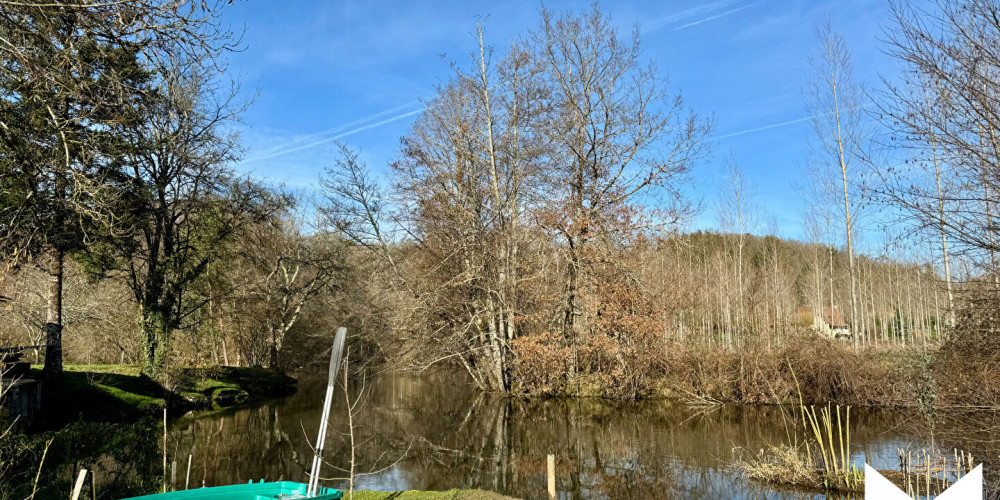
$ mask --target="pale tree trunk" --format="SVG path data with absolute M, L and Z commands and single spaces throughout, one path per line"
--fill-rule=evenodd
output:
M 991 205 L 989 200 L 991 195 L 988 185 L 984 182 L 983 187 L 984 191 L 985 209 L 985 213 L 987 221 L 989 244 L 990 248 L 989 252 L 992 266 L 990 274 L 991 274 L 995 289 L 1000 289 L 1000 275 L 998 275 L 998 268 L 1000 268 L 1000 262 L 997 257 L 995 232 Z
M 829 290 L 830 310 L 828 326 L 830 326 L 832 335 L 832 325 L 834 317 L 835 306 L 834 285 L 834 249 L 831 245 L 829 249 L 829 269 L 830 273 Z M 823 315 L 823 321 L 827 321 L 826 315 Z
M 922 341 L 923 344 L 926 348 L 928 331 L 926 309 L 927 298 L 925 295 L 920 269 L 918 267 L 917 274 L 918 302 L 917 307 L 919 312 L 921 329 Z
M 916 325 L 914 321 L 914 311 L 912 299 L 912 282 L 909 282 L 908 272 L 902 276 L 906 276 L 907 280 L 906 287 L 906 307 L 909 326 L 909 331 L 912 336 L 911 340 L 914 344 L 916 341 Z
M 903 315 L 903 306 L 902 308 L 903 296 L 902 287 L 903 271 L 900 264 L 896 264 L 894 267 L 896 268 L 895 287 L 896 291 L 895 306 L 896 315 L 900 331 L 899 333 L 904 348 L 906 345 L 906 330 L 905 319 Z
M 941 179 L 941 169 L 937 151 L 937 144 L 935 135 L 931 134 L 930 138 L 930 142 L 932 150 L 932 159 L 935 170 L 935 175 L 938 203 L 938 213 L 943 263 L 946 281 L 946 285 L 948 304 L 947 322 L 949 327 L 953 327 L 955 322 L 954 311 L 954 300 L 952 280 L 950 269 L 949 256 L 945 223 L 945 213 L 943 193 Z
M 775 330 L 778 334 L 776 340 L 778 345 L 781 345 L 785 330 L 785 311 L 783 306 L 779 260 L 780 257 L 779 252 L 778 241 L 775 240 L 773 248 L 773 263 L 774 285 L 775 316 L 774 320 L 776 324 Z
M 851 78 L 851 68 L 850 53 L 844 38 L 835 32 L 827 19 L 825 26 L 820 27 L 821 47 L 818 60 L 812 61 L 814 75 L 811 81 L 813 116 L 819 138 L 827 154 L 836 159 L 843 196 L 844 220 L 848 258 L 850 305 L 850 317 L 846 322 L 851 330 L 855 350 L 859 349 L 859 333 L 854 331 L 858 325 L 858 308 L 853 229 L 854 217 L 849 189 L 850 181 L 848 172 L 852 161 L 858 157 L 859 138 L 862 133 L 861 89 Z
M 228 354 L 227 341 L 227 337 L 225 333 L 224 333 L 222 316 L 220 315 L 217 322 L 218 324 L 218 330 L 220 334 L 221 338 L 222 350 L 222 354 L 223 362 L 226 367 L 230 365 Z
M 507 311 L 503 304 L 512 298 L 512 290 L 508 285 L 507 280 L 510 275 L 514 217 L 510 217 L 510 211 L 518 204 L 516 199 L 505 199 L 501 192 L 494 133 L 494 117 L 490 97 L 489 74 L 487 69 L 482 26 L 478 26 L 478 34 L 480 54 L 480 83 L 487 127 L 487 148 L 490 164 L 490 182 L 489 187 L 494 204 L 493 208 L 501 235 L 501 241 L 493 264 L 501 267 L 496 291 L 502 304 L 497 303 L 491 292 L 489 299 L 490 321 L 490 336 L 493 354 L 493 377 L 497 389 L 503 392 L 510 391 L 508 369 L 511 331 L 507 323 Z
M 822 272 L 822 259 L 821 250 L 817 247 L 816 253 L 815 270 L 815 288 L 816 299 L 813 314 L 814 318 L 821 317 L 823 305 L 822 294 L 823 287 Z
M 847 163 L 844 152 L 844 140 L 841 133 L 840 114 L 840 108 L 838 102 L 837 88 L 834 84 L 833 89 L 834 96 L 835 116 L 837 124 L 837 143 L 839 154 L 839 160 L 842 177 L 845 214 L 845 225 L 849 263 L 851 313 L 850 326 L 855 349 L 859 347 L 858 332 L 854 331 L 857 324 L 857 307 L 855 265 L 853 242 L 852 217 L 849 196 L 847 172 Z
M 935 327 L 933 331 L 937 334 L 937 338 L 940 339 L 941 337 L 940 333 L 941 323 L 941 316 L 940 311 L 941 311 L 938 294 L 938 291 L 935 287 L 934 292 L 934 300 L 935 322 Z

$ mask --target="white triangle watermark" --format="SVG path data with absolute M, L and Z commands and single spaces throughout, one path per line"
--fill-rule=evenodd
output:
M 965 476 L 954 483 L 946 490 L 936 497 L 937 500 L 983 500 L 983 488 L 982 465 L 980 464 Z M 877 470 L 865 463 L 865 499 L 870 500 L 911 500 L 910 496 L 881 475 Z

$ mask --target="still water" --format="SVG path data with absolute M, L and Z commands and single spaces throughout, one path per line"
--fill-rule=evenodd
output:
M 594 400 L 523 400 L 492 397 L 447 377 L 408 378 L 400 376 L 382 376 L 352 383 L 352 402 L 357 401 L 354 418 L 355 459 L 358 489 L 383 490 L 481 488 L 520 498 L 543 498 L 545 489 L 546 454 L 556 454 L 559 497 L 569 499 L 627 498 L 782 499 L 824 498 L 823 494 L 777 490 L 745 481 L 734 466 L 735 453 L 756 453 L 765 445 L 787 443 L 796 415 L 780 407 L 693 406 L 667 401 L 613 402 Z M 190 486 L 233 484 L 253 479 L 306 481 L 312 454 L 310 446 L 318 431 L 325 381 L 301 376 L 298 393 L 283 399 L 218 415 L 192 416 L 176 420 L 169 426 L 168 453 L 176 464 L 175 480 L 178 488 L 183 488 L 189 454 L 191 458 Z M 926 446 L 916 412 L 853 410 L 851 444 L 854 461 L 893 467 L 897 448 Z M 338 390 L 331 415 L 324 472 L 327 486 L 344 487 L 351 453 L 345 395 Z

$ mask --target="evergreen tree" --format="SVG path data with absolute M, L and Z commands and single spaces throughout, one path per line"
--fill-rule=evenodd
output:
M 49 273 L 45 372 L 48 377 L 62 372 L 62 280 L 64 259 L 81 249 L 86 242 L 113 235 L 119 226 L 121 191 L 120 159 L 125 147 L 112 132 L 113 128 L 137 120 L 136 104 L 145 97 L 149 76 L 137 59 L 140 47 L 115 31 L 121 26 L 100 13 L 72 3 L 56 8 L 17 3 L 0 8 L 0 40 L 20 50 L 0 52 L 0 189 L 0 239 L 6 252 L 0 258 L 10 266 L 38 257 Z

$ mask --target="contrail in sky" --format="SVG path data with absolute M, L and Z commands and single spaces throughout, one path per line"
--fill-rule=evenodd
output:
M 728 11 L 695 21 L 679 26 L 672 30 L 676 31 L 691 27 L 729 15 L 761 3 L 764 0 L 758 0 L 758 1 L 750 3 Z
M 315 147 L 327 143 L 417 114 L 424 110 L 423 106 L 419 109 L 400 114 L 372 123 L 363 124 L 373 119 L 388 115 L 411 106 L 420 102 L 414 101 L 372 115 L 298 138 L 286 144 L 264 150 L 256 156 L 247 159 L 242 162 L 246 163 L 268 159 Z M 301 142 L 318 137 L 324 138 L 303 144 Z M 330 134 L 337 134 L 330 137 L 322 137 Z
M 711 15 L 712 13 L 741 3 L 745 0 L 721 0 L 712 3 L 692 8 L 679 12 L 658 18 L 642 25 L 640 30 L 643 34 L 661 29 L 668 26 L 688 21 L 699 16 L 704 16 L 709 15 L 709 18 L 698 21 L 689 22 L 683 26 L 674 28 L 674 30 L 680 29 L 724 16 L 750 6 L 746 5 L 738 8 L 718 15 Z
M 766 130 L 785 126 L 814 119 L 813 115 L 801 118 L 778 123 L 742 130 L 717 137 L 716 139 L 724 139 Z

